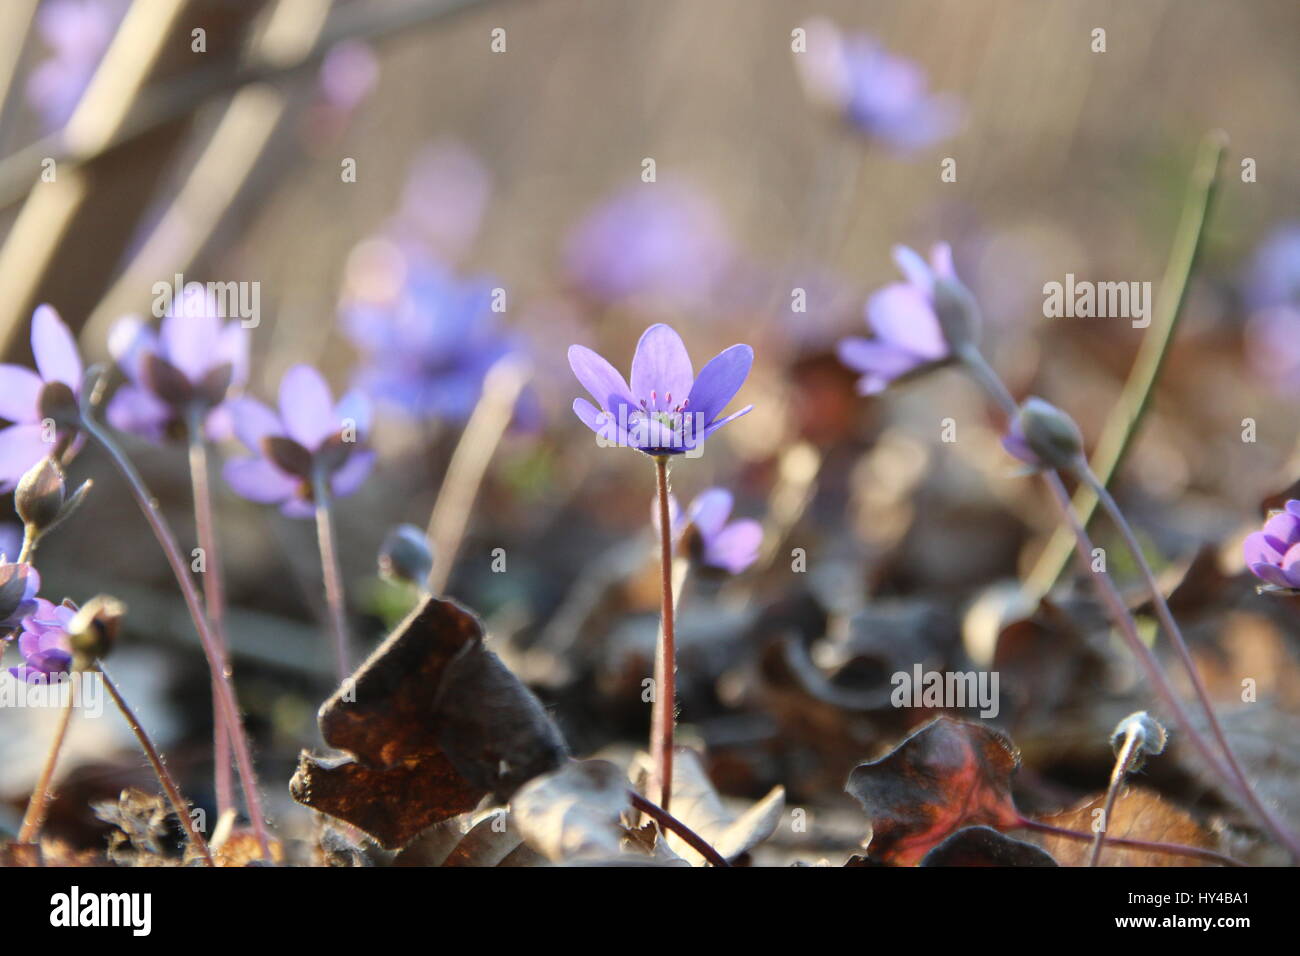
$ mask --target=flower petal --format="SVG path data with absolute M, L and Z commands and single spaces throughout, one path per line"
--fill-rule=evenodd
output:
M 322 442 L 341 428 L 334 412 L 334 402 L 327 384 L 319 372 L 311 366 L 300 364 L 289 369 L 282 379 L 279 394 L 281 416 L 288 436 L 314 452 Z
M 707 540 L 721 532 L 725 526 L 733 506 L 733 495 L 724 488 L 712 488 L 698 495 L 690 505 L 686 518 Z
M 749 345 L 738 344 L 726 349 L 707 363 L 701 370 L 690 390 L 686 410 L 703 415 L 705 423 L 710 423 L 725 409 L 746 379 L 753 364 L 753 350 Z
M 599 437 L 603 444 L 635 447 L 631 437 L 621 425 L 616 414 L 599 409 L 583 398 L 576 398 L 572 406 L 578 418 Z
M 346 497 L 356 492 L 368 476 L 376 458 L 374 450 L 367 449 L 353 452 L 342 466 L 333 474 L 330 484 L 333 494 L 337 497 Z
M 228 461 L 222 471 L 223 477 L 233 490 L 246 499 L 260 503 L 278 503 L 290 498 L 298 489 L 300 482 L 276 468 L 264 458 L 250 458 Z
M 128 382 L 118 388 L 109 403 L 106 414 L 107 420 L 115 429 L 137 435 L 150 441 L 161 442 L 165 436 L 166 426 L 172 417 L 172 411 L 168 406 L 151 393 Z
M 11 364 L 0 364 L 0 418 L 13 422 L 31 422 L 39 420 L 39 397 L 44 384 L 41 378 L 34 372 L 24 367 Z
M 1291 547 L 1283 557 L 1281 568 L 1283 574 L 1291 588 L 1300 588 L 1300 543 Z
M 233 431 L 237 438 L 252 451 L 260 451 L 262 440 L 267 437 L 282 436 L 286 433 L 282 423 L 271 408 L 258 400 L 248 397 L 242 397 L 227 403 L 231 415 Z
M 917 252 L 906 246 L 898 245 L 893 248 L 892 253 L 894 261 L 906 278 L 908 283 L 927 297 L 932 294 L 934 282 L 934 272 L 931 267 Z
M 232 370 L 232 386 L 241 387 L 247 382 L 248 376 L 250 341 L 251 337 L 247 328 L 237 321 L 226 323 L 220 334 L 218 346 L 218 361 L 231 364 Z
M 690 392 L 694 381 L 693 368 L 685 346 L 677 332 L 667 325 L 660 323 L 648 328 L 639 341 L 632 361 L 630 390 L 637 403 L 644 400 L 652 411 L 672 408 L 670 396 L 676 396 L 675 401 L 679 404 Z
M 110 330 L 108 338 L 108 350 L 127 378 L 134 382 L 138 382 L 140 374 L 140 358 L 147 353 L 156 353 L 158 349 L 158 341 L 156 333 L 138 316 L 130 315 L 119 319 Z
M 12 425 L 0 430 L 0 493 L 12 490 L 27 471 L 50 454 L 54 446 L 45 440 L 44 428 L 40 423 Z
M 74 337 L 52 306 L 44 304 L 37 307 L 32 318 L 31 344 L 37 367 L 45 382 L 58 381 L 70 386 L 74 393 L 79 394 L 82 381 L 83 368 Z
M 741 519 L 724 528 L 713 540 L 706 543 L 704 558 L 705 563 L 722 568 L 733 574 L 739 574 L 755 562 L 762 542 L 762 529 L 760 523 L 752 519 Z
M 1273 584 L 1279 587 L 1290 588 L 1292 584 L 1280 567 L 1272 564 L 1262 563 L 1250 566 L 1250 570 L 1256 576 L 1267 583 Z
M 915 369 L 922 361 L 911 353 L 884 341 L 855 338 L 843 339 L 836 349 L 842 362 L 852 370 L 887 383 Z
M 354 424 L 358 438 L 362 438 L 370 432 L 372 423 L 372 407 L 369 399 L 361 389 L 352 389 L 341 398 L 334 410 L 337 431 L 349 423 Z
M 947 355 L 948 349 L 931 303 L 915 286 L 903 283 L 894 283 L 884 287 L 871 296 L 866 306 L 867 320 L 879 339 L 920 358 L 936 360 Z
M 1249 567 L 1259 563 L 1264 563 L 1280 565 L 1283 555 L 1271 542 L 1270 537 L 1262 532 L 1254 532 L 1246 537 L 1243 543 L 1243 549 L 1244 563 Z
M 608 361 L 592 350 L 580 345 L 572 345 L 568 351 L 568 359 L 571 368 L 578 380 L 602 409 L 609 409 L 613 400 L 635 405 L 632 395 L 624 378 Z
M 205 307 L 192 313 L 188 308 L 177 314 L 169 315 L 163 319 L 160 328 L 160 343 L 166 359 L 177 368 L 192 382 L 198 382 L 211 367 L 222 360 L 220 353 L 221 321 L 213 308 Z
M 708 425 L 705 429 L 701 440 L 708 437 L 725 425 L 745 415 L 753 410 L 754 406 L 751 404 L 724 418 L 716 420 Z

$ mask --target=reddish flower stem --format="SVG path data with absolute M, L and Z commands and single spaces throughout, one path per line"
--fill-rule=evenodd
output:
M 1226 866 L 1242 867 L 1246 864 L 1225 855 L 1208 850 L 1177 844 L 1113 837 L 1108 837 L 1106 841 L 1111 846 L 1172 855 L 1177 855 L 1207 860 Z M 1018 822 L 1018 828 L 1027 829 L 1075 840 L 1092 842 L 1094 838 L 1092 834 L 1022 818 Z
M 273 862 L 263 809 L 246 734 L 229 673 L 223 668 L 220 648 L 210 627 L 195 584 L 172 531 L 135 467 L 107 432 L 95 421 L 88 408 L 82 408 L 82 428 L 106 450 L 122 475 L 162 549 L 179 587 L 202 646 L 210 672 L 218 677 L 217 696 L 225 723 L 231 730 L 231 738 L 245 800 L 263 859 Z
M 666 810 L 650 801 L 635 791 L 629 790 L 629 797 L 635 808 L 655 820 L 660 826 L 661 830 L 670 830 L 678 834 L 690 847 L 698 852 L 713 866 L 729 868 L 730 864 L 711 844 Z
M 49 804 L 52 798 L 51 785 L 57 762 L 65 740 L 73 711 L 74 696 L 69 685 L 67 701 L 63 709 L 42 771 L 34 788 L 19 830 L 17 843 L 34 844 L 38 842 L 40 831 L 44 823 Z
M 206 841 L 196 828 L 190 814 L 190 807 L 182 796 L 174 779 L 165 766 L 159 753 L 140 722 L 100 663 L 97 668 L 107 690 L 135 735 L 168 799 L 193 848 L 204 860 L 207 866 L 215 865 Z
M 204 570 L 203 574 L 204 602 L 210 626 L 219 649 L 222 672 L 231 675 L 228 645 L 225 634 L 224 608 L 225 602 L 222 572 L 214 521 L 206 446 L 203 438 L 201 417 L 194 416 L 189 428 L 189 457 L 197 539 L 204 556 Z M 222 716 L 219 702 L 218 675 L 212 674 L 213 709 L 214 767 L 218 818 L 235 806 L 230 730 Z
M 676 710 L 675 672 L 676 668 L 674 606 L 672 572 L 672 532 L 670 522 L 668 468 L 668 457 L 663 455 L 654 457 L 657 481 L 661 560 L 661 626 L 656 649 L 654 695 L 651 718 L 651 751 L 661 795 L 659 804 L 665 811 L 669 809 L 672 781 L 673 739 Z

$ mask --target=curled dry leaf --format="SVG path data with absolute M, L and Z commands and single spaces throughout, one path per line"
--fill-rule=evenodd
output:
M 486 794 L 506 802 L 523 783 L 558 766 L 568 756 L 562 737 L 541 704 L 484 645 L 482 627 L 476 617 L 453 602 L 426 598 L 320 710 L 319 721 L 325 742 L 347 754 L 323 758 L 304 752 L 289 789 L 298 802 L 361 827 L 387 849 L 401 846 L 432 824 L 473 808 Z
M 679 747 L 674 750 L 673 778 L 670 804 L 673 815 L 700 836 L 731 863 L 775 833 L 785 806 L 785 792 L 782 786 L 775 787 L 761 800 L 737 815 L 726 806 L 712 784 L 697 753 L 689 748 Z M 676 834 L 669 832 L 666 841 L 667 847 L 677 856 L 696 866 L 705 866 L 707 861 Z
M 1019 752 L 1004 736 L 981 725 L 939 717 L 912 734 L 882 759 L 860 765 L 852 771 L 845 789 L 863 805 L 873 827 L 868 854 L 873 860 L 900 865 L 915 865 L 933 848 L 961 828 L 976 825 L 1011 827 L 1020 819 L 1011 797 L 1010 778 L 1019 765 Z
M 602 760 L 572 761 L 560 769 L 536 778 L 516 793 L 511 803 L 511 815 L 525 842 L 554 863 L 617 859 L 621 854 L 626 833 L 622 821 L 623 812 L 631 810 L 627 783 L 623 773 L 616 765 Z
M 1015 839 L 989 827 L 981 825 L 961 829 L 930 850 L 920 862 L 922 867 L 1054 867 L 1059 865 L 1051 855 L 1035 845 Z
M 1214 851 L 1220 850 L 1217 839 L 1191 816 L 1146 788 L 1128 787 L 1118 794 L 1107 825 L 1107 837 L 1176 844 Z M 1106 844 L 1098 864 L 1104 866 L 1152 866 L 1161 867 L 1214 865 L 1192 857 L 1118 847 Z M 1097 812 L 1103 807 L 1106 795 L 1102 794 L 1075 808 L 1044 818 L 1043 823 L 1092 834 Z M 1050 834 L 1043 834 L 1040 843 L 1062 866 L 1086 866 L 1091 850 L 1090 842 L 1074 840 Z

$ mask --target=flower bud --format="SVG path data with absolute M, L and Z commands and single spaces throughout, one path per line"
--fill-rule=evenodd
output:
M 66 485 L 63 470 L 52 457 L 45 457 L 26 472 L 20 480 L 14 491 L 15 507 L 20 519 L 38 535 L 56 523 L 64 507 L 66 496 Z
M 1145 757 L 1158 755 L 1164 751 L 1167 740 L 1167 733 L 1164 727 L 1148 713 L 1144 711 L 1138 711 L 1121 720 L 1117 725 L 1112 735 L 1111 742 L 1114 753 L 1119 756 L 1131 734 L 1135 737 L 1135 753 L 1129 770 L 1140 767 Z
M 1072 469 L 1079 461 L 1083 452 L 1082 434 L 1075 423 L 1066 413 L 1040 398 L 1030 397 L 1022 405 L 1012 425 L 1011 432 L 1004 440 L 1004 445 L 1010 453 L 1036 466 L 1065 470 Z
M 426 582 L 433 566 L 432 551 L 423 530 L 411 524 L 402 524 L 392 529 L 383 541 L 378 558 L 380 574 L 385 578 L 412 583 L 422 587 Z
M 954 276 L 936 274 L 934 278 L 933 297 L 933 307 L 945 340 L 951 352 L 955 354 L 978 344 L 982 325 L 980 310 L 974 296 L 966 286 Z
M 127 611 L 123 602 L 110 596 L 102 595 L 93 598 L 80 608 L 67 627 L 68 636 L 78 666 L 87 666 L 107 656 L 115 642 L 121 621 Z

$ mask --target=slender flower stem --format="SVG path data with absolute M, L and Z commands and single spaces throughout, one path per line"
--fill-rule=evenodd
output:
M 1217 716 L 1206 687 L 1179 627 L 1131 526 L 1127 521 L 1110 491 L 1086 463 L 1082 462 L 1077 471 L 1084 484 L 1092 489 L 1111 520 L 1115 525 L 1138 566 L 1147 589 L 1151 595 L 1158 619 L 1174 647 L 1180 660 L 1188 674 L 1196 697 L 1205 713 L 1212 733 L 1222 752 L 1241 795 L 1279 841 L 1283 843 L 1294 857 L 1300 859 L 1300 841 L 1287 825 L 1260 800 L 1246 776 Z
M 661 794 L 659 804 L 665 811 L 669 809 L 672 781 L 673 739 L 676 710 L 675 604 L 673 595 L 672 540 L 669 505 L 668 456 L 654 456 L 657 481 L 661 560 L 661 627 L 656 649 L 654 697 L 651 718 L 651 750 Z
M 347 679 L 351 671 L 344 591 L 331 514 L 331 500 L 327 476 L 318 472 L 313 482 L 313 490 L 317 528 L 326 602 L 334 644 L 336 668 L 340 683 Z
M 731 867 L 726 859 L 710 844 L 686 825 L 663 808 L 650 801 L 635 791 L 629 790 L 629 798 L 635 808 L 655 820 L 663 830 L 670 830 L 678 834 L 684 842 L 699 853 L 714 867 Z
M 1127 730 L 1124 741 L 1117 756 L 1104 800 L 1101 828 L 1097 830 L 1088 865 L 1090 867 L 1098 866 L 1115 802 L 1124 779 L 1134 764 L 1141 738 L 1141 729 L 1134 723 Z
M 1184 845 L 1127 838 L 1110 837 L 1106 841 L 1110 846 L 1207 860 L 1226 866 L 1240 867 L 1246 865 L 1235 859 L 1209 850 Z M 1027 819 L 1022 817 L 1017 824 L 1019 828 L 1081 841 L 1092 841 L 1094 835 L 1087 833 Z
M 107 690 L 135 735 L 168 799 L 193 848 L 204 860 L 209 867 L 215 865 L 208 846 L 202 835 L 197 830 L 191 817 L 189 804 L 184 800 L 176 783 L 147 733 L 100 662 L 95 668 L 101 677 Z
M 1157 658 L 1139 635 L 1134 621 L 1107 570 L 1091 574 L 1097 586 L 1097 592 L 1112 622 L 1137 660 L 1153 689 L 1181 727 L 1204 762 L 1249 806 L 1250 798 L 1243 793 L 1241 784 L 1196 727 L 1171 686 Z M 1091 571 L 1093 543 L 1073 509 L 1069 495 L 1059 475 L 1054 470 L 1044 470 L 1041 474 L 1074 537 L 1076 553 L 1081 567 L 1086 573 Z M 976 378 L 999 404 L 1009 419 L 1017 413 L 1016 403 L 1001 380 L 976 349 L 968 346 L 959 356 Z
M 205 607 L 210 627 L 220 652 L 221 670 L 229 678 L 231 674 L 228 646 L 225 634 L 224 614 L 225 600 L 221 566 L 211 497 L 207 451 L 203 436 L 201 416 L 193 415 L 189 427 L 189 457 L 197 539 L 204 556 L 203 586 Z M 219 676 L 212 674 L 214 761 L 218 817 L 235 807 L 230 731 L 222 716 L 219 701 Z
M 23 844 L 37 843 L 52 796 L 51 785 L 58 758 L 63 746 L 74 709 L 74 695 L 69 683 L 67 699 L 61 714 L 44 766 L 33 791 L 19 831 L 17 842 Z
M 104 428 L 98 424 L 88 410 L 83 408 L 81 416 L 83 429 L 104 448 L 127 483 L 171 567 L 204 650 L 210 672 L 219 676 L 219 699 L 224 721 L 229 728 L 245 800 L 263 858 L 273 863 L 265 819 L 246 734 L 229 674 L 222 666 L 220 648 L 209 626 L 198 592 L 174 535 L 135 467 Z

